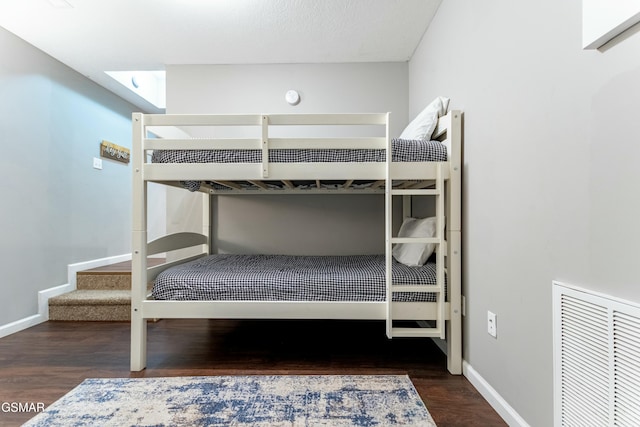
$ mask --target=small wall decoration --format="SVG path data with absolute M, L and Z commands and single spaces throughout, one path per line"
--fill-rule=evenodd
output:
M 130 151 L 128 148 L 117 145 L 108 141 L 103 140 L 100 145 L 100 156 L 128 164 L 130 161 Z

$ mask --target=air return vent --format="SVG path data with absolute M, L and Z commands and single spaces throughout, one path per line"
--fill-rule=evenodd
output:
M 554 382 L 555 426 L 640 426 L 640 306 L 605 295 L 592 293 L 586 290 L 554 282 L 553 290 L 554 316 Z

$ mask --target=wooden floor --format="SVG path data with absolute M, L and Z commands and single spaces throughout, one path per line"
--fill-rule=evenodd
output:
M 463 376 L 452 376 L 446 372 L 444 356 L 430 339 L 385 339 L 383 323 L 359 321 L 279 321 L 183 320 L 171 319 L 149 324 L 147 370 L 133 373 L 129 371 L 129 324 L 116 322 L 48 322 L 0 339 L 0 402 L 41 402 L 48 406 L 86 378 L 105 377 L 133 377 L 283 374 L 408 374 L 438 426 L 495 426 L 506 425 L 496 413 Z M 30 413 L 14 413 L 2 410 L 0 414 L 0 426 L 18 426 L 36 414 Z

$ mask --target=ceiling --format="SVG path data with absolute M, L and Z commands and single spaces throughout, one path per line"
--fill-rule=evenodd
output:
M 105 71 L 164 70 L 166 65 L 195 64 L 335 63 L 340 62 L 396 62 L 409 60 L 442 0 L 1 0 L 0 5 L 0 26 L 11 32 L 70 67 L 146 111 L 157 112 L 157 108 L 106 75 Z

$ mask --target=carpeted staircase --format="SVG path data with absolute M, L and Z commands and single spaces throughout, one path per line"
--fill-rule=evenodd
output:
M 76 276 L 77 290 L 49 299 L 49 320 L 60 321 L 129 321 L 131 306 L 131 262 L 123 262 L 97 268 L 78 272 Z M 158 259 L 150 259 L 149 266 L 165 261 Z

